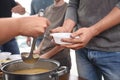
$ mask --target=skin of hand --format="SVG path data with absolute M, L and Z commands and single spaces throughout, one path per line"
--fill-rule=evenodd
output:
M 36 50 L 35 49 L 33 53 L 35 54 L 39 54 L 40 56 L 40 58 L 49 59 L 49 57 L 47 53 L 45 53 L 41 55 L 40 50 L 38 47 Z
M 62 46 L 55 46 L 54 48 L 45 53 L 41 55 L 40 54 L 40 58 L 43 58 L 48 59 L 55 55 L 56 54 L 60 51 L 64 49 L 64 47 Z
M 34 54 L 39 54 L 41 59 L 42 58 L 48 59 L 55 55 L 56 54 L 60 51 L 64 49 L 64 47 L 62 46 L 58 46 L 56 45 L 55 47 L 43 54 L 40 53 L 40 50 L 42 46 L 43 42 L 43 39 L 42 41 L 36 50 L 34 50 Z
M 90 28 L 80 28 L 80 29 L 75 32 L 74 31 L 71 35 L 71 38 L 67 38 L 65 40 L 65 38 L 61 40 L 64 42 L 68 42 L 72 44 L 62 45 L 60 46 L 62 46 L 73 49 L 79 49 L 85 47 L 90 40 L 94 37 L 94 32 L 93 34 L 94 31 Z M 74 38 L 78 36 L 79 36 L 79 38 Z
M 19 19 L 18 23 L 19 21 L 19 25 L 17 26 L 21 26 L 19 28 L 19 35 L 23 35 L 31 37 L 31 36 L 36 37 L 44 33 L 46 28 L 48 27 L 50 23 L 47 19 L 43 17 L 32 16 L 28 17 L 27 17 L 23 19 L 24 18 Z
M 40 58 L 49 59 L 50 58 L 47 53 L 42 54 L 44 55 L 40 55 Z
M 35 49 L 33 53 L 36 54 L 40 54 L 40 51 L 37 47 L 36 51 Z
M 26 12 L 24 7 L 23 7 L 19 4 L 17 5 L 14 7 L 13 7 L 11 11 L 14 13 L 19 13 L 21 15 L 25 14 L 25 12 Z
M 40 58 L 49 59 L 48 55 L 45 53 L 42 55 L 41 56 L 40 53 L 41 54 L 39 49 L 37 48 L 38 49 L 34 50 L 34 54 L 38 54 L 40 55 L 40 57 Z
M 31 37 L 27 37 L 26 44 L 29 46 L 31 46 Z
M 39 54 L 40 56 L 40 50 L 43 43 L 43 40 L 42 40 L 37 48 L 38 49 L 35 49 L 33 53 L 35 54 Z
M 64 21 L 63 26 L 58 27 L 53 29 L 50 31 L 51 33 L 64 32 L 71 32 L 76 23 L 73 21 L 69 19 L 68 19 Z M 68 23 L 69 23 L 69 24 L 68 25 Z
M 50 24 L 50 22 L 48 21 L 49 20 L 43 17 L 34 16 L 30 16 L 28 17 L 13 18 L 1 18 L 0 21 L 0 26 L 1 24 L 0 31 L 1 29 L 0 34 L 0 44 L 2 44 L 6 42 L 19 35 L 21 35 L 31 37 L 37 37 L 45 32 L 45 30 Z

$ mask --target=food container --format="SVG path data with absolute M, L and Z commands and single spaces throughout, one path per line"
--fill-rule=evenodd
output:
M 11 54 L 10 52 L 0 52 L 0 80 L 1 80 L 2 76 L 2 73 L 1 68 L 3 64 L 10 61 L 9 59 L 8 61 L 8 59 Z
M 70 37 L 71 33 L 51 33 L 50 35 L 52 36 L 56 44 L 71 44 L 71 43 L 60 41 L 64 38 L 72 38 Z M 79 38 L 79 36 L 78 36 L 74 38 Z
M 19 54 L 14 54 L 12 55 L 11 55 L 8 57 L 11 61 L 21 59 L 21 55 Z
M 52 36 L 56 44 L 69 44 L 71 43 L 63 42 L 60 40 L 63 38 L 70 38 L 71 33 L 51 33 L 50 35 Z
M 17 60 L 9 62 L 3 65 L 1 69 L 3 73 L 3 80 L 59 80 L 59 76 L 64 75 L 66 72 L 67 74 L 67 67 L 63 66 L 60 67 L 60 63 L 57 61 L 49 59 L 39 59 L 39 61 L 37 63 L 33 64 L 29 64 L 25 63 L 20 59 L 21 60 Z M 42 73 L 30 74 L 23 74 L 25 73 L 21 74 L 15 74 L 14 71 L 26 69 L 34 69 L 36 68 L 47 69 L 50 71 Z
M 0 52 L 0 62 L 5 60 L 12 54 L 10 52 Z

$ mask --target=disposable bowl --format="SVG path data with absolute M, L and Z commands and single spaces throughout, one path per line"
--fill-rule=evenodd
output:
M 56 44 L 69 44 L 71 43 L 61 41 L 62 38 L 70 38 L 71 33 L 51 33 L 50 35 L 52 36 Z

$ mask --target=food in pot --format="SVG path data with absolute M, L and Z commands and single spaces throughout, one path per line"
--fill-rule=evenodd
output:
M 47 69 L 35 68 L 31 68 L 33 69 L 29 69 L 17 70 L 12 73 L 16 74 L 33 74 L 44 73 L 50 71 Z
M 50 59 L 39 59 L 37 63 L 33 64 L 27 64 L 25 63 L 21 60 L 17 60 L 6 63 L 8 64 L 3 65 L 1 69 L 3 73 L 3 79 L 6 80 L 54 80 L 60 78 L 58 77 L 66 73 L 67 72 L 67 68 L 62 67 L 62 65 L 60 68 L 60 63 L 58 61 Z M 35 72 L 31 72 L 37 69 L 40 69 L 40 71 Z M 23 74 L 17 72 L 18 71 L 20 70 L 21 70 L 25 71 L 21 73 Z M 45 68 L 45 72 L 40 72 L 42 68 L 43 71 Z M 28 73 L 27 71 L 28 71 L 29 71 Z M 17 73 L 15 73 L 16 71 Z M 26 75 L 26 71 L 27 73 Z

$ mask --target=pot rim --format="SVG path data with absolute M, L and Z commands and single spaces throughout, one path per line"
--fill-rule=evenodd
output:
M 23 76 L 21 75 L 27 76 L 31 75 L 29 76 L 33 75 L 31 76 L 37 75 L 41 75 L 55 72 L 60 66 L 60 63 L 58 61 L 50 59 L 39 59 L 43 61 L 48 61 L 56 64 L 57 66 L 56 67 L 52 69 L 47 72 L 42 73 L 30 74 L 16 74 L 12 72 L 9 72 L 3 69 L 11 64 L 13 64 L 19 62 L 23 62 L 23 60 L 21 59 L 17 59 L 19 60 L 14 60 L 6 63 L 1 67 L 1 71 L 6 74 L 15 75 L 19 75 Z

